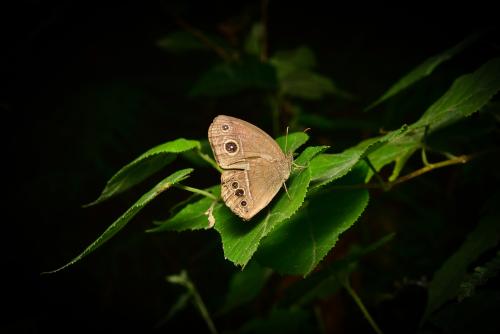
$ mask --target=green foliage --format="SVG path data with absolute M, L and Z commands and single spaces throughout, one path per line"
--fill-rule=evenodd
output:
M 194 169 L 188 168 L 186 169 L 180 170 L 172 174 L 161 181 L 154 187 L 146 193 L 137 201 L 123 214 L 114 222 L 92 243 L 81 253 L 65 265 L 55 270 L 46 273 L 54 273 L 64 269 L 80 260 L 91 253 L 106 242 L 123 228 L 140 210 L 161 193 L 177 183 L 182 181 L 187 178 Z
M 298 281 L 284 288 L 284 296 L 265 310 L 264 317 L 251 319 L 238 330 L 243 333 L 300 332 L 316 330 L 318 326 L 311 326 L 309 307 L 318 300 L 325 300 L 342 288 L 346 289 L 375 331 L 380 332 L 353 287 L 358 288 L 351 276 L 362 267 L 360 259 L 394 238 L 392 233 L 365 247 L 350 244 L 349 251 L 333 249 L 367 209 L 370 198 L 369 189 L 376 187 L 388 192 L 392 181 L 409 180 L 399 176 L 414 154 L 420 150 L 425 168 L 415 171 L 423 173 L 439 167 L 427 161 L 426 152 L 434 148 L 428 144 L 428 136 L 442 136 L 443 142 L 449 139 L 443 130 L 459 122 L 467 123 L 471 115 L 484 108 L 500 89 L 500 58 L 491 59 L 469 74 L 456 73 L 452 84 L 437 100 L 423 101 L 431 106 L 410 118 L 417 121 L 410 124 L 397 124 L 386 133 L 377 132 L 383 120 L 354 118 L 328 115 L 316 102 L 328 97 L 352 104 L 355 95 L 338 88 L 334 81 L 319 72 L 314 51 L 305 46 L 285 51 L 278 50 L 267 60 L 265 21 L 251 25 L 247 36 L 231 46 L 230 54 L 235 57 L 225 57 L 201 74 L 189 92 L 189 96 L 223 100 L 227 96 L 257 95 L 270 105 L 269 116 L 276 134 L 281 128 L 280 119 L 292 119 L 290 126 L 298 130 L 310 125 L 325 131 L 324 137 L 312 135 L 313 145 L 304 147 L 294 161 L 290 178 L 286 183 L 287 192 L 281 190 L 267 207 L 249 221 L 243 221 L 231 212 L 221 200 L 218 177 L 210 181 L 213 186 L 200 189 L 180 184 L 194 169 L 188 168 L 173 173 L 145 194 L 79 255 L 55 272 L 75 263 L 102 245 L 128 223 L 139 211 L 159 194 L 172 186 L 194 193 L 190 198 L 177 200 L 171 209 L 169 218 L 157 222 L 146 232 L 188 231 L 209 229 L 213 226 L 220 237 L 220 244 L 224 257 L 241 270 L 232 274 L 225 297 L 216 308 L 220 317 L 244 308 L 263 295 L 273 274 L 303 276 L 295 277 Z M 441 321 L 450 318 L 449 309 L 461 308 L 451 301 L 457 297 L 473 306 L 487 281 L 498 274 L 498 256 L 491 261 L 481 259 L 482 266 L 470 271 L 478 259 L 498 244 L 500 237 L 497 208 L 485 212 L 476 227 L 459 248 L 436 272 L 428 287 L 428 298 L 421 325 L 431 323 L 446 331 Z M 125 191 L 163 169 L 179 155 L 185 158 L 183 162 L 198 168 L 214 167 L 220 171 L 210 154 L 208 142 L 180 138 L 153 148 L 119 170 L 108 182 L 98 199 L 89 205 L 96 204 Z M 429 58 L 400 79 L 365 110 L 378 106 L 424 78 L 431 77 L 436 68 L 454 57 L 477 40 L 479 35 L 473 35 L 448 50 Z M 194 284 L 185 271 L 167 278 L 170 283 L 182 285 L 186 290 L 173 305 L 159 325 L 164 324 L 193 301 L 211 332 L 216 332 L 212 319 Z M 230 48 L 213 36 L 194 36 L 185 32 L 174 32 L 157 43 L 169 52 L 203 51 L 221 47 L 224 51 Z M 375 230 L 397 230 L 399 221 L 418 219 L 408 213 L 402 214 L 394 207 L 386 206 L 384 214 L 398 218 L 384 220 L 370 230 L 360 224 L 364 238 Z M 275 140 L 286 154 L 293 154 L 310 139 L 304 132 L 294 132 Z M 328 136 L 335 130 L 349 130 L 357 135 L 348 145 L 340 146 Z M 418 208 L 418 200 L 404 193 L 392 193 L 391 200 L 404 202 Z M 424 221 L 419 227 L 432 236 L 436 227 Z M 494 132 L 499 116 L 487 111 L 495 122 L 488 131 Z M 387 178 L 381 168 L 393 163 L 392 171 Z M 423 205 L 417 209 L 429 216 L 432 209 Z M 376 205 L 387 198 L 375 195 L 372 200 Z M 442 186 L 431 181 L 427 185 L 432 191 Z M 393 285 L 397 279 L 394 274 L 386 286 Z M 446 157 L 453 157 L 450 153 L 433 150 Z M 439 263 L 426 264 L 432 271 Z M 327 151 L 331 145 L 343 150 Z M 456 151 L 465 153 L 462 145 Z M 378 183 L 370 181 L 375 174 Z M 381 298 L 378 291 L 373 298 Z M 434 223 L 442 217 L 433 217 Z
M 460 284 L 464 280 L 469 265 L 478 258 L 481 254 L 497 245 L 500 240 L 500 212 L 498 209 L 499 194 L 497 194 L 493 203 L 479 222 L 476 228 L 470 233 L 465 241 L 460 247 L 442 266 L 435 274 L 429 286 L 429 295 L 426 309 L 422 321 L 425 321 L 429 315 L 438 309 L 446 302 L 452 298 L 457 297 L 460 291 Z
M 277 227 L 264 241 L 257 255 L 259 262 L 281 273 L 307 275 L 312 271 L 336 243 L 341 233 L 353 225 L 364 210 L 368 202 L 369 195 L 367 189 L 355 189 L 346 191 L 333 191 L 313 196 L 295 216 L 289 221 Z M 354 184 L 362 182 L 366 174 L 366 168 L 359 167 L 343 179 L 338 181 L 343 184 Z
M 354 98 L 351 94 L 340 89 L 335 85 L 331 79 L 317 73 L 312 70 L 316 63 L 315 57 L 312 51 L 308 48 L 304 46 L 294 50 L 278 52 L 270 59 L 270 63 L 276 68 L 278 80 L 280 84 L 280 94 L 287 96 L 296 97 L 304 99 L 317 100 L 322 98 L 327 95 L 333 95 L 344 98 Z
M 277 89 L 277 82 L 275 70 L 271 65 L 257 61 L 253 58 L 245 58 L 244 60 L 236 62 L 218 64 L 205 72 L 194 85 L 190 91 L 190 95 L 195 96 L 209 96 L 214 97 L 234 94 L 249 89 L 257 89 L 265 91 L 271 91 Z
M 221 205 L 214 209 L 214 214 L 216 221 L 215 227 L 221 236 L 223 247 L 225 257 L 236 264 L 245 266 L 255 253 L 259 245 L 260 241 L 282 222 L 289 218 L 297 211 L 304 201 L 310 180 L 310 170 L 307 168 L 299 171 L 295 174 L 287 181 L 288 195 L 284 192 L 279 193 L 276 198 L 269 206 L 269 210 L 264 210 L 253 218 L 251 222 L 243 222 L 231 213 L 229 209 Z M 301 155 L 297 160 L 303 161 Z
M 421 147 L 425 136 L 461 120 L 480 110 L 500 89 L 500 57 L 487 62 L 474 72 L 470 74 L 464 75 L 455 80 L 453 84 L 445 94 L 427 109 L 427 110 L 418 121 L 408 126 L 408 131 L 396 137 L 385 146 L 369 155 L 369 159 L 377 170 L 392 162 L 397 162 L 389 180 L 396 179 L 409 157 Z
M 463 41 L 451 48 L 441 53 L 429 58 L 400 79 L 392 86 L 378 99 L 367 107 L 365 110 L 369 110 L 382 103 L 388 99 L 411 86 L 420 80 L 428 76 L 440 65 L 448 60 L 449 60 L 459 53 L 478 39 L 479 33 L 474 35 L 470 36 Z
M 89 206 L 97 204 L 101 202 L 125 191 L 144 180 L 164 167 L 175 159 L 176 154 L 188 151 L 200 147 L 200 143 L 195 140 L 187 140 L 183 138 L 179 138 L 159 145 L 149 150 L 119 170 L 107 183 L 100 196 L 93 202 L 85 206 Z
M 230 281 L 228 292 L 227 292 L 224 303 L 221 309 L 220 313 L 226 313 L 234 309 L 253 300 L 260 292 L 272 273 L 271 269 L 262 267 L 257 262 L 253 261 L 241 271 L 234 273 Z

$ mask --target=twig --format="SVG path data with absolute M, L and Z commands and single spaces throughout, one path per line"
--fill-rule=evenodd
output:
M 395 180 L 391 182 L 377 183 L 359 184 L 349 185 L 339 185 L 330 187 L 327 189 L 344 189 L 342 190 L 351 189 L 382 189 L 386 191 L 399 184 L 403 183 L 421 175 L 429 172 L 433 170 L 456 164 L 464 164 L 477 157 L 480 153 L 476 154 L 464 155 L 457 156 L 451 159 L 450 159 L 436 163 L 433 163 L 406 175 L 402 176 Z
M 261 22 L 262 26 L 261 47 L 260 59 L 263 62 L 267 61 L 268 57 L 268 40 L 267 36 L 268 28 L 268 14 L 269 0 L 262 0 L 261 3 Z
M 187 22 L 180 18 L 176 19 L 177 24 L 185 30 L 190 33 L 206 46 L 214 51 L 219 56 L 226 61 L 230 61 L 236 59 L 235 55 L 228 52 L 227 50 L 213 42 L 201 31 L 191 25 Z
M 206 154 L 204 153 L 200 150 L 197 151 L 197 152 L 200 157 L 205 161 L 208 163 L 218 171 L 221 173 L 224 171 L 219 167 L 217 163 Z
M 217 197 L 210 193 L 204 190 L 199 189 L 187 186 L 180 184 L 175 184 L 174 187 L 188 191 L 205 196 L 214 200 L 218 200 Z
M 345 289 L 347 290 L 349 294 L 353 299 L 373 329 L 377 334 L 383 334 L 382 330 L 380 329 L 364 305 L 362 301 L 355 291 L 351 286 L 348 278 L 346 278 L 342 283 Z

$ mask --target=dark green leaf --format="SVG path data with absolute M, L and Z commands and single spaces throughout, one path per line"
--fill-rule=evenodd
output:
M 354 97 L 350 94 L 340 89 L 328 78 L 313 71 L 312 70 L 316 63 L 315 57 L 313 53 L 309 48 L 303 46 L 294 50 L 277 52 L 270 60 L 270 63 L 276 68 L 278 81 L 280 86 L 280 90 L 282 94 L 299 98 L 316 100 L 330 94 L 349 99 Z
M 71 265 L 72 265 L 91 253 L 99 247 L 101 246 L 123 228 L 140 210 L 161 193 L 169 188 L 173 185 L 187 178 L 193 170 L 191 168 L 180 170 L 172 174 L 161 181 L 154 187 L 146 193 L 137 201 L 122 215 L 116 220 L 92 243 L 81 253 L 72 260 L 63 266 L 55 270 L 47 272 L 45 273 L 54 273 L 66 268 Z
M 94 205 L 125 191 L 139 183 L 159 170 L 175 159 L 176 154 L 194 149 L 200 147 L 200 143 L 195 140 L 189 140 L 182 138 L 164 143 L 149 150 L 119 170 L 107 183 L 100 196 L 93 202 L 86 205 L 87 206 Z
M 342 233 L 354 224 L 366 207 L 369 198 L 368 191 L 364 189 L 357 189 L 353 190 L 345 190 L 333 191 L 311 198 L 300 211 L 300 213 L 296 215 L 290 220 L 275 229 L 264 239 L 257 255 L 260 263 L 281 273 L 306 275 L 311 272 L 333 247 Z M 350 184 L 362 182 L 366 174 L 366 169 L 360 166 L 339 182 Z
M 396 160 L 396 167 L 390 179 L 395 179 L 411 154 L 420 148 L 426 129 L 429 134 L 465 118 L 482 108 L 500 89 L 500 58 L 496 58 L 486 63 L 473 73 L 461 76 L 456 80 L 445 94 L 427 109 L 423 116 L 416 122 L 408 127 L 408 131 L 392 140 L 383 148 L 369 155 L 369 159 L 377 170 L 390 163 Z
M 260 292 L 262 288 L 272 273 L 271 269 L 263 268 L 253 260 L 245 269 L 234 274 L 231 279 L 229 285 L 229 289 L 226 296 L 224 304 L 221 309 L 221 313 L 227 313 L 235 308 L 247 303 L 254 299 Z
M 210 50 L 207 44 L 202 43 L 200 39 L 195 36 L 191 33 L 186 31 L 175 31 L 161 39 L 156 42 L 157 46 L 167 51 L 176 53 L 180 53 L 190 51 Z M 227 49 L 230 48 L 226 41 L 217 36 L 204 33 L 204 37 L 211 43 L 220 47 Z
M 276 90 L 277 86 L 277 81 L 274 67 L 266 63 L 262 63 L 254 59 L 247 59 L 239 62 L 224 63 L 214 66 L 202 75 L 192 88 L 190 95 L 195 96 L 221 96 L 234 94 L 247 89 Z
M 168 51 L 173 52 L 182 52 L 194 50 L 200 50 L 207 49 L 205 45 L 200 42 L 194 35 L 188 32 L 184 31 L 176 31 L 171 33 L 165 37 L 157 41 L 157 46 Z
M 374 251 L 394 238 L 394 234 L 389 234 L 370 244 L 364 247 L 357 246 L 352 248 L 347 256 L 339 260 L 332 262 L 320 270 L 312 273 L 306 278 L 295 283 L 290 288 L 286 290 L 286 296 L 280 305 L 291 305 L 300 307 L 317 299 L 325 299 L 329 297 L 343 286 L 338 278 L 348 275 L 356 269 L 358 261 L 364 256 Z
M 264 30 L 265 28 L 261 22 L 256 22 L 252 27 L 249 34 L 246 39 L 244 48 L 246 53 L 252 55 L 256 56 L 260 56 L 262 47 Z
M 428 76 L 441 64 L 453 57 L 478 39 L 479 34 L 470 36 L 463 41 L 451 48 L 439 54 L 429 58 L 404 76 L 391 87 L 378 99 L 364 110 L 369 110 L 373 108 L 391 97 L 406 89 L 420 80 Z
M 422 321 L 425 321 L 428 316 L 442 306 L 444 303 L 458 295 L 460 284 L 464 279 L 468 266 L 484 252 L 498 244 L 500 240 L 500 212 L 497 206 L 499 202 L 500 198 L 497 193 L 495 205 L 479 222 L 476 228 L 470 233 L 465 241 L 460 247 L 442 266 L 435 274 L 429 286 L 429 295 L 426 309 Z

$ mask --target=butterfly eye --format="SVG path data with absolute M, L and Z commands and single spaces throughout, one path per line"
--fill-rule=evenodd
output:
M 243 208 L 244 207 L 247 205 L 247 202 L 243 200 L 243 201 L 240 202 L 240 204 Z
M 240 197 L 244 195 L 244 190 L 242 189 L 238 189 L 235 191 L 235 195 L 239 197 Z
M 236 189 L 237 189 L 239 185 L 238 182 L 233 182 L 232 185 L 233 188 Z

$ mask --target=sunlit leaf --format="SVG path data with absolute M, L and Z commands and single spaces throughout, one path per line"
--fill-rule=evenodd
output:
M 308 200 L 299 213 L 290 220 L 273 230 L 263 241 L 257 254 L 259 262 L 281 273 L 306 275 L 311 272 L 333 247 L 342 233 L 354 224 L 366 207 L 369 198 L 367 189 L 355 189 L 353 190 L 344 190 L 332 191 L 319 195 L 314 196 Z M 366 167 L 360 166 L 339 182 L 346 184 L 361 183 L 366 175 Z
M 154 228 L 147 230 L 147 232 L 178 231 L 208 229 L 209 226 L 207 210 L 218 201 L 208 197 L 202 197 L 202 198 L 192 203 L 186 205 L 173 216 L 163 221 L 153 222 L 158 226 Z M 215 186 L 206 190 L 218 198 L 220 197 L 220 186 Z
M 237 265 L 245 266 L 252 257 L 259 245 L 261 239 L 282 222 L 292 216 L 299 208 L 302 204 L 304 200 L 310 180 L 310 168 L 302 168 L 292 175 L 287 183 L 288 195 L 284 192 L 279 193 L 269 206 L 251 220 L 246 223 L 230 212 L 228 208 L 224 206 L 216 206 L 214 210 L 214 214 L 216 221 L 215 228 L 221 235 L 224 253 L 225 257 Z M 311 149 L 303 152 L 296 160 L 304 164 L 308 164 L 304 156 L 312 156 L 311 152 L 317 150 Z
M 364 141 L 355 146 L 337 154 L 322 154 L 312 159 L 310 165 L 314 187 L 319 187 L 337 179 L 345 175 L 360 161 L 365 157 L 388 143 L 398 139 L 407 129 L 406 125 L 384 136 L 376 138 L 372 138 Z
M 175 159 L 176 154 L 188 151 L 200 147 L 200 143 L 195 140 L 188 140 L 183 138 L 179 138 L 159 145 L 147 151 L 134 160 L 130 163 L 120 169 L 107 183 L 100 196 L 94 201 L 85 206 L 94 205 L 125 191 L 144 180 L 156 172 Z
M 54 273 L 64 269 L 77 262 L 97 249 L 110 239 L 117 233 L 145 206 L 152 200 L 158 196 L 159 194 L 168 189 L 173 185 L 187 178 L 193 169 L 188 168 L 176 172 L 165 178 L 149 191 L 146 193 L 137 201 L 122 215 L 116 220 L 92 243 L 81 253 L 65 265 L 55 270 L 47 272 L 45 273 Z

